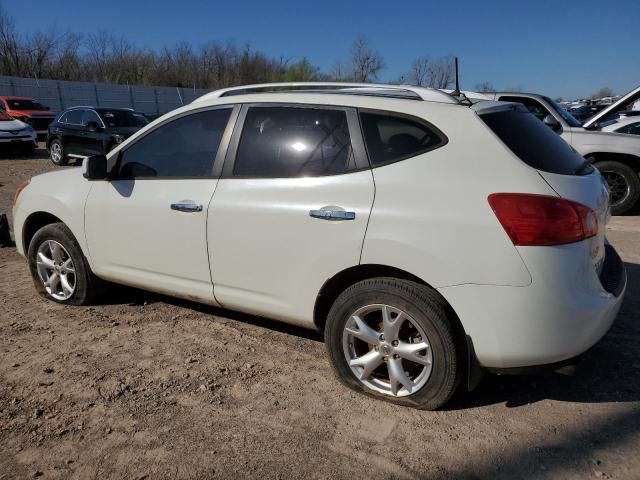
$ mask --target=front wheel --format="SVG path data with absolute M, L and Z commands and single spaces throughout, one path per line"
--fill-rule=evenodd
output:
M 607 182 L 609 189 L 611 210 L 613 215 L 620 215 L 630 212 L 636 205 L 640 197 L 640 178 L 637 172 L 627 165 L 616 161 L 602 161 L 594 164 Z
M 62 222 L 46 225 L 37 231 L 30 243 L 28 251 L 28 262 L 36 290 L 44 297 L 59 303 L 78 305 L 90 304 L 99 293 L 101 282 L 91 271 L 87 261 L 71 231 Z
M 333 365 L 341 381 L 354 390 L 363 392 L 402 405 L 431 410 L 442 407 L 453 395 L 461 378 L 463 361 L 462 350 L 457 344 L 454 326 L 442 300 L 434 291 L 423 285 L 408 281 L 391 278 L 376 278 L 362 281 L 352 286 L 340 295 L 330 310 L 325 331 L 325 342 Z

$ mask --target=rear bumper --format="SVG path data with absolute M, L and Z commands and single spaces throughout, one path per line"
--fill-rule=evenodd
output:
M 626 286 L 626 274 L 622 260 L 611 246 L 607 245 L 605 263 L 599 278 L 586 251 L 578 244 L 555 247 L 526 247 L 519 250 L 532 275 L 532 284 L 526 287 L 475 285 L 461 285 L 438 289 L 458 314 L 467 334 L 472 338 L 478 363 L 483 367 L 499 369 L 526 367 L 556 363 L 575 357 L 586 351 L 602 338 L 614 322 L 622 303 Z M 576 270 L 576 264 L 583 267 Z

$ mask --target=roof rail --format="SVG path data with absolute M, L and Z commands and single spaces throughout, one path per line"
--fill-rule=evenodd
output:
M 279 83 L 267 83 L 232 87 L 213 91 L 197 98 L 192 102 L 199 102 L 221 97 L 251 93 L 281 92 L 285 89 L 296 89 L 286 91 L 286 93 L 297 92 L 332 93 L 331 88 L 335 93 L 352 94 L 363 94 L 387 96 L 393 96 L 445 103 L 460 103 L 457 99 L 441 90 L 403 85 L 374 84 L 370 83 L 330 82 L 283 82 Z

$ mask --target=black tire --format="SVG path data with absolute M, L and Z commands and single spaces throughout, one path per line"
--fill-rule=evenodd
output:
M 464 358 L 464 349 L 443 300 L 432 289 L 414 282 L 392 278 L 381 277 L 361 281 L 348 288 L 335 301 L 328 314 L 325 332 L 325 343 L 333 366 L 340 380 L 351 389 L 404 406 L 409 406 L 420 409 L 435 410 L 445 405 L 457 389 L 463 375 Z M 356 376 L 347 362 L 343 345 L 343 333 L 348 320 L 358 309 L 373 304 L 385 304 L 403 311 L 411 317 L 411 321 L 418 324 L 424 331 L 431 347 L 432 359 L 431 372 L 426 381 L 419 389 L 405 396 L 396 396 L 379 392 L 363 384 Z M 388 371 L 386 366 L 382 366 L 382 372 Z
M 610 186 L 611 196 L 611 210 L 613 215 L 622 215 L 630 212 L 637 205 L 640 198 L 640 178 L 637 172 L 629 166 L 620 162 L 607 160 L 594 163 L 594 165 L 608 182 L 611 182 Z
M 49 143 L 49 147 L 50 159 L 55 165 L 60 166 L 64 166 L 68 164 L 68 158 L 66 155 L 64 147 L 61 141 L 56 138 Z M 55 155 L 54 152 L 56 148 L 60 148 L 60 156 L 59 160 L 54 159 Z
M 45 226 L 38 230 L 33 237 L 28 248 L 28 262 L 35 287 L 39 294 L 48 299 L 61 304 L 82 305 L 89 305 L 97 299 L 104 289 L 105 284 L 93 274 L 81 249 L 71 231 L 62 223 L 53 223 Z M 71 258 L 75 271 L 75 288 L 73 294 L 67 299 L 63 300 L 57 299 L 47 292 L 37 270 L 37 258 L 38 248 L 49 240 L 54 240 L 64 247 Z

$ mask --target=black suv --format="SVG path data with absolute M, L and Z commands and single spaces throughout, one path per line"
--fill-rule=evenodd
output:
M 70 159 L 80 160 L 86 157 L 98 154 L 105 154 L 148 123 L 148 119 L 141 113 L 128 109 L 85 107 L 73 107 L 62 111 L 49 126 L 48 130 L 47 147 L 52 162 L 57 165 L 66 165 Z

